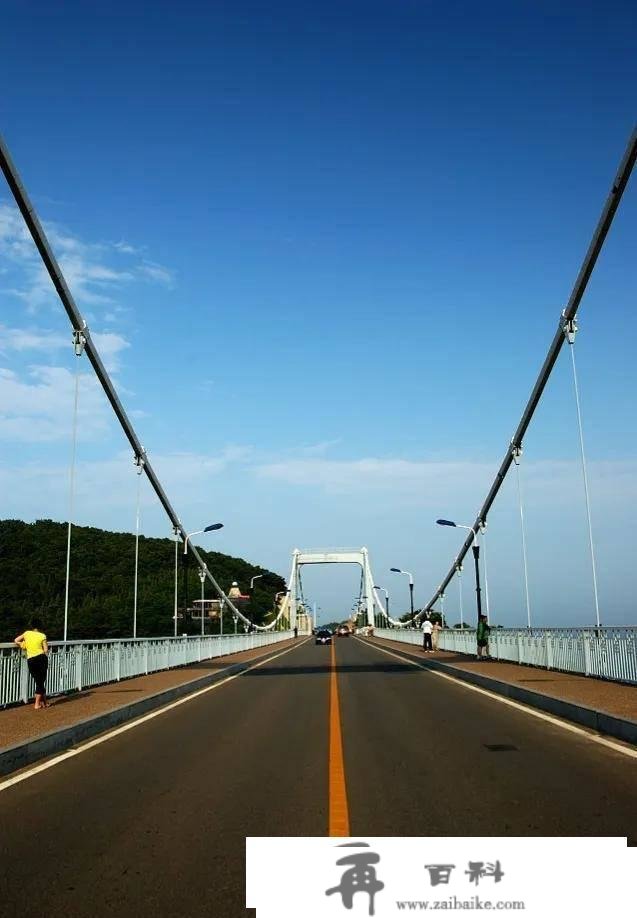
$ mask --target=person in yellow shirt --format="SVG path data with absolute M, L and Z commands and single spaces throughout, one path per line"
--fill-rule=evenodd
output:
M 22 649 L 26 651 L 27 663 L 30 673 L 35 683 L 35 710 L 48 707 L 46 696 L 46 680 L 48 665 L 48 647 L 46 635 L 43 633 L 40 619 L 32 618 L 30 628 L 15 638 L 15 643 Z

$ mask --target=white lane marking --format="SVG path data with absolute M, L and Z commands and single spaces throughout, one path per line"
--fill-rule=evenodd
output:
M 583 728 L 560 719 L 480 687 L 471 684 L 442 672 L 429 668 L 422 664 L 409 658 L 390 651 L 383 647 L 363 641 L 361 642 L 377 650 L 422 670 L 447 680 L 463 688 L 486 696 L 491 699 L 559 727 L 566 731 L 574 733 L 594 742 L 630 757 L 637 758 L 637 750 L 594 733 L 590 732 Z
M 308 638 L 273 656 L 268 656 L 238 673 L 229 676 L 209 686 L 192 693 L 165 706 L 131 721 L 77 747 L 66 751 L 45 762 L 6 780 L 0 783 L 0 792 L 5 790 L 59 764 L 68 759 L 78 755 L 163 714 L 211 691 L 219 688 L 247 673 L 286 654 L 308 642 Z

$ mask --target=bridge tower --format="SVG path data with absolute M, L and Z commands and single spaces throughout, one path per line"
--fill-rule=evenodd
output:
M 297 610 L 299 603 L 299 575 L 301 567 L 305 565 L 326 564 L 355 564 L 361 567 L 363 576 L 363 605 L 369 625 L 374 626 L 374 605 L 385 617 L 385 608 L 374 591 L 374 581 L 369 560 L 369 553 L 366 547 L 360 548 L 344 548 L 313 550 L 306 550 L 294 549 L 292 557 L 292 565 L 290 577 L 288 582 L 289 596 L 290 628 L 294 628 L 297 623 Z

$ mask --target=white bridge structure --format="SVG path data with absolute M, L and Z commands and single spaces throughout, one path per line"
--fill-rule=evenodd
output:
M 374 582 L 369 559 L 369 553 L 366 547 L 360 548 L 339 548 L 308 550 L 294 549 L 292 557 L 292 566 L 288 585 L 287 606 L 291 628 L 297 627 L 297 616 L 301 592 L 300 576 L 301 568 L 305 565 L 344 564 L 354 564 L 360 566 L 362 572 L 361 609 L 366 615 L 368 625 L 374 626 L 374 605 L 382 618 L 387 620 L 387 613 L 374 588 Z

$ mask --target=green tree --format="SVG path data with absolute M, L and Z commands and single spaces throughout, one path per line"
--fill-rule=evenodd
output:
M 0 642 L 11 641 L 35 613 L 43 619 L 47 635 L 54 640 L 63 638 L 67 524 L 43 519 L 30 524 L 19 520 L 2 520 L 0 524 Z M 133 614 L 135 535 L 77 526 L 72 530 L 69 600 L 69 639 L 125 637 L 131 635 Z M 173 630 L 174 589 L 174 540 L 140 536 L 138 586 L 138 636 L 170 635 Z M 285 581 L 277 574 L 238 558 L 199 549 L 204 562 L 221 587 L 227 591 L 233 581 L 237 581 L 243 593 L 248 593 L 251 578 L 256 574 L 264 574 L 256 583 L 253 597 L 245 613 L 257 624 L 261 624 L 273 606 L 275 593 L 285 589 Z M 201 586 L 195 561 L 190 555 L 185 566 L 180 555 L 179 608 L 183 611 L 185 593 L 190 603 L 200 596 Z M 185 618 L 179 624 L 180 632 L 198 633 L 200 625 Z M 228 611 L 224 616 L 224 632 L 233 630 L 232 615 Z M 212 596 L 212 587 L 208 583 L 205 594 Z

